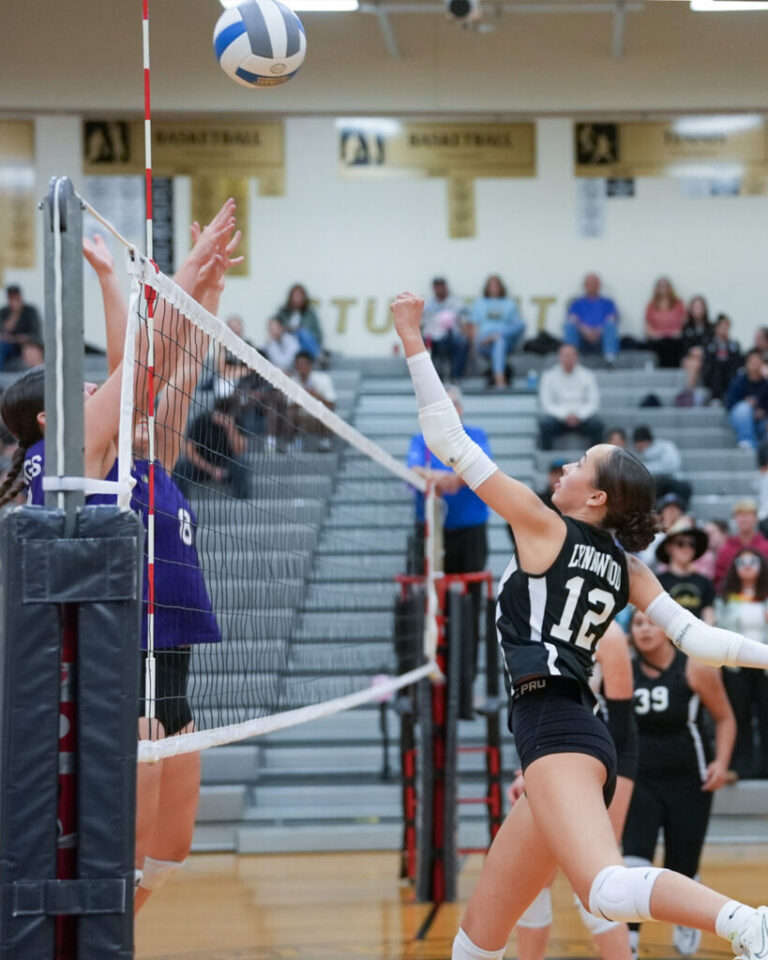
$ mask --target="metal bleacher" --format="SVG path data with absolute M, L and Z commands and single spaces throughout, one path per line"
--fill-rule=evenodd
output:
M 382 779 L 383 761 L 379 707 L 371 706 L 204 754 L 203 781 L 195 849 L 228 849 L 242 852 L 362 849 L 396 849 L 402 837 L 397 748 L 398 718 L 390 713 L 389 779 Z M 412 527 L 412 496 L 400 479 L 370 481 L 361 455 L 349 450 L 340 457 L 328 497 L 316 497 L 326 511 L 325 524 L 313 547 L 303 600 L 295 612 L 297 636 L 326 642 L 332 658 L 335 638 L 360 638 L 359 654 L 337 668 L 348 673 L 350 688 L 362 686 L 392 655 L 393 576 L 404 568 L 407 537 Z M 722 408 L 675 408 L 670 404 L 683 385 L 680 372 L 654 369 L 645 355 L 622 356 L 620 369 L 596 371 L 602 398 L 601 415 L 607 427 L 648 424 L 656 435 L 674 440 L 681 449 L 687 476 L 694 486 L 693 511 L 700 520 L 729 516 L 734 497 L 751 492 L 754 454 L 737 448 Z M 416 407 L 403 359 L 396 357 L 337 361 L 332 374 L 338 386 L 351 383 L 350 422 L 398 459 L 405 459 L 411 435 L 417 430 Z M 518 377 L 512 390 L 497 393 L 486 389 L 479 379 L 464 383 L 464 420 L 487 429 L 495 458 L 502 468 L 536 488 L 544 485 L 548 463 L 557 456 L 573 456 L 574 445 L 547 453 L 536 450 L 537 402 L 534 390 L 517 384 L 528 378 Z M 718 792 L 709 839 L 742 842 L 768 838 L 768 788 L 755 781 Z M 345 525 L 346 559 L 355 561 L 359 570 L 341 606 L 329 610 L 322 588 L 330 566 L 322 559 L 338 547 L 332 533 Z M 509 559 L 509 538 L 502 520 L 491 518 L 489 568 L 498 577 Z M 481 845 L 486 835 L 481 806 L 462 805 L 460 825 L 462 843 Z M 482 775 L 479 755 L 470 753 L 462 757 L 460 796 L 475 794 Z M 461 722 L 460 738 L 463 745 L 482 743 L 485 722 L 479 720 Z M 355 528 L 347 517 L 353 505 L 356 525 L 376 528 L 377 552 L 371 556 L 369 529 L 355 545 Z M 538 371 L 554 362 L 554 358 L 524 357 L 523 367 Z M 505 744 L 504 769 L 511 772 L 515 760 L 510 743 Z M 639 403 L 652 392 L 663 406 L 640 408 Z M 269 549 L 279 549 L 277 535 Z M 308 480 L 313 465 L 307 456 Z

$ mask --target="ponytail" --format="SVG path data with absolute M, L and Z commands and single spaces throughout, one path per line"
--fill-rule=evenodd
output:
M 636 457 L 622 448 L 616 448 L 597 465 L 594 487 L 607 493 L 607 510 L 602 522 L 603 527 L 612 531 L 620 545 L 629 552 L 636 552 L 650 546 L 659 527 L 658 518 L 654 511 L 655 485 L 651 475 L 643 463 Z

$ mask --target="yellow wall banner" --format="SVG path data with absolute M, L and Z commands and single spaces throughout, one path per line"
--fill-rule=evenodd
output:
M 35 267 L 35 221 L 36 217 L 35 178 L 35 146 L 34 123 L 30 121 L 0 121 L 0 271 L 10 268 L 26 269 Z
M 723 116 L 693 116 L 664 121 L 600 122 L 578 122 L 574 124 L 574 163 L 576 177 L 612 177 L 660 176 L 673 177 L 712 176 L 724 173 L 734 176 L 768 176 L 768 124 L 762 115 L 727 115 Z
M 475 212 L 475 187 L 474 180 L 470 179 L 452 177 L 447 180 L 449 237 L 456 239 L 471 238 L 476 235 Z
M 376 119 L 337 119 L 339 166 L 341 176 L 353 178 L 362 177 L 383 178 L 394 176 L 461 177 L 465 179 L 481 177 L 528 177 L 536 175 L 536 132 L 534 123 L 459 123 L 403 122 L 386 118 Z
M 257 123 L 232 123 L 224 121 L 202 121 L 193 120 L 184 122 L 155 121 L 152 128 L 152 152 L 153 172 L 161 176 L 192 175 L 216 172 L 237 177 L 254 177 L 273 175 L 282 171 L 284 164 L 284 147 L 283 124 L 279 122 Z M 144 126 L 142 121 L 88 119 L 83 122 L 83 165 L 85 174 L 144 173 Z

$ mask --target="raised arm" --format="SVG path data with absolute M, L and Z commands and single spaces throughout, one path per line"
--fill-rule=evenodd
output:
M 459 417 L 436 372 L 424 344 L 420 329 L 424 301 L 412 294 L 404 292 L 396 298 L 392 306 L 396 330 L 402 341 L 419 409 L 419 423 L 427 445 L 443 463 L 451 467 L 484 502 L 506 520 L 516 534 L 532 533 L 565 537 L 565 522 L 556 512 L 546 507 L 528 487 L 503 473 L 497 466 L 465 432 Z
M 630 603 L 644 611 L 648 617 L 661 627 L 676 646 L 693 659 L 714 666 L 740 666 L 764 669 L 768 666 L 768 646 L 744 637 L 736 633 L 709 625 L 681 606 L 665 591 L 655 576 L 644 563 L 635 557 L 628 557 L 628 566 L 630 578 Z
M 115 370 L 122 359 L 127 323 L 127 305 L 119 282 L 115 273 L 113 256 L 100 234 L 95 234 L 93 238 L 83 237 L 83 251 L 85 258 L 94 270 L 98 278 L 101 290 L 105 316 L 108 370 L 110 374 Z

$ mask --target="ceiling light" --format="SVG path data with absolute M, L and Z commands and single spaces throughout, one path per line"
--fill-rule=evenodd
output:
M 359 9 L 359 0 L 282 0 L 287 6 L 297 12 L 353 12 Z M 243 0 L 220 0 L 223 7 L 228 8 L 238 5 Z
M 751 12 L 768 10 L 768 0 L 690 0 L 690 7 L 692 11 L 699 12 L 742 12 L 747 11 Z

